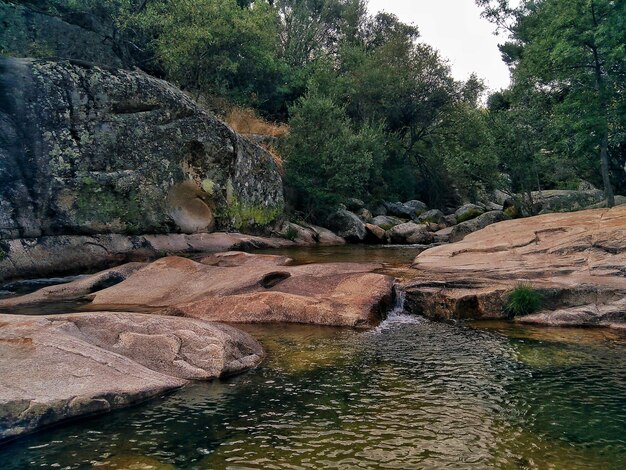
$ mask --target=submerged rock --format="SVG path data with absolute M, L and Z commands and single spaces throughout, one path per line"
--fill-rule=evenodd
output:
M 262 347 L 251 336 L 232 327 L 189 319 L 125 313 L 100 312 L 46 317 L 30 317 L 0 314 L 0 441 L 15 437 L 58 422 L 80 416 L 111 411 L 158 395 L 186 384 L 190 380 L 206 380 L 243 371 L 257 365 L 263 357 Z
M 0 239 L 33 238 L 45 236 L 131 233 L 210 232 L 215 227 L 226 229 L 254 228 L 267 225 L 282 213 L 284 204 L 281 176 L 270 154 L 237 134 L 172 85 L 142 73 L 109 68 L 72 60 L 59 61 L 0 58 Z

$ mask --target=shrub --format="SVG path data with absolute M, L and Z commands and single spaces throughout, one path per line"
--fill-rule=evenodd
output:
M 510 316 L 521 316 L 530 314 L 540 309 L 543 302 L 543 296 L 529 284 L 522 283 L 515 287 L 508 297 L 505 310 Z

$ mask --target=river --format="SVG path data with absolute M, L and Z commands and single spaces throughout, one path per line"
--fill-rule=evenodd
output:
M 398 309 L 381 326 L 370 331 L 290 325 L 244 326 L 265 345 L 269 356 L 260 367 L 242 375 L 210 383 L 199 383 L 140 406 L 56 427 L 21 439 L 0 448 L 0 469 L 46 468 L 271 469 L 319 468 L 482 469 L 626 469 L 626 334 L 610 330 L 542 328 L 508 324 L 503 322 L 456 324 L 438 323 L 406 315 Z

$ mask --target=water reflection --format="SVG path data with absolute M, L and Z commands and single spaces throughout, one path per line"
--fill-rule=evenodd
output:
M 259 369 L 227 381 L 195 385 L 156 402 L 35 435 L 1 449 L 0 468 L 52 467 L 87 468 L 252 468 L 256 469 L 321 468 L 558 468 L 621 469 L 626 458 L 626 344 L 618 339 L 597 338 L 577 341 L 578 330 L 553 330 L 552 336 L 539 334 L 536 329 L 498 324 L 482 328 L 446 325 L 422 320 L 396 318 L 374 331 L 366 332 L 316 327 L 286 326 L 247 326 L 247 330 L 262 340 L 268 351 L 268 359 Z

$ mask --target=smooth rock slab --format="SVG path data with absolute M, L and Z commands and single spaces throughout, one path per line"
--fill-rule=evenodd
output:
M 289 322 L 341 326 L 364 327 L 373 325 L 383 317 L 391 302 L 394 281 L 392 277 L 375 273 L 383 265 L 348 263 L 315 264 L 300 266 L 281 266 L 285 261 L 283 257 L 221 255 L 229 262 L 216 261 L 215 257 L 205 260 L 209 265 L 178 257 L 163 258 L 136 272 L 119 284 L 92 294 L 92 308 L 107 309 L 147 308 L 159 313 L 190 316 L 213 321 L 240 322 Z
M 543 310 L 532 315 L 515 319 L 522 322 L 549 325 L 625 327 L 626 321 L 626 205 L 610 209 L 587 210 L 571 213 L 549 214 L 497 223 L 466 236 L 462 241 L 428 250 L 417 256 L 414 263 L 413 280 L 406 283 L 408 308 L 414 312 L 438 318 L 507 318 L 504 308 L 509 294 L 520 283 L 530 284 L 542 293 L 545 300 Z
M 258 364 L 264 355 L 261 346 L 249 335 L 226 325 L 212 324 L 196 320 L 125 313 L 98 312 L 94 313 L 44 317 L 0 315 L 0 442 L 64 420 L 124 407 L 185 385 L 190 380 L 205 380 L 243 371 Z

